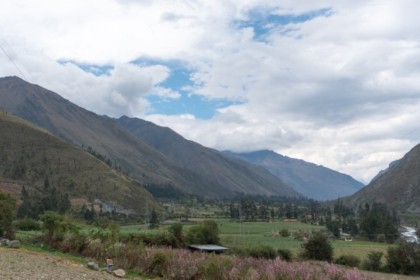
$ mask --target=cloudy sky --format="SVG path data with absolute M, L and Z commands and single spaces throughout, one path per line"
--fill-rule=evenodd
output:
M 75 103 L 97 113 L 117 117 L 124 115 L 143 118 L 173 129 L 185 137 L 207 146 L 222 150 L 247 151 L 266 149 L 326 166 L 348 174 L 365 183 L 392 161 L 401 157 L 420 141 L 420 2 L 413 0 L 346 1 L 248 0 L 81 0 L 64 1 L 44 0 L 0 0 L 0 76 L 16 75 L 54 91 Z

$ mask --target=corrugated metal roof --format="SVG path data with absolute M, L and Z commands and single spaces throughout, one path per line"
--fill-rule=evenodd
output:
M 192 249 L 200 250 L 205 251 L 221 251 L 228 250 L 228 248 L 222 246 L 209 244 L 203 244 L 205 245 L 199 244 L 193 244 L 189 246 Z

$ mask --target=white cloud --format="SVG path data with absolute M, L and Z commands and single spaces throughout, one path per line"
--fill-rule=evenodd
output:
M 28 80 L 53 90 L 81 106 L 101 114 L 116 116 L 124 114 L 142 117 L 173 128 L 188 138 L 218 149 L 249 150 L 268 148 L 287 155 L 315 162 L 350 174 L 366 182 L 391 161 L 401 156 L 420 141 L 420 129 L 418 125 L 420 100 L 420 17 L 416 14 L 420 4 L 415 0 L 389 1 L 297 1 L 293 0 L 169 1 L 100 0 L 67 2 L 42 0 L 28 1 L 4 1 L 0 13 L 0 44 Z M 147 101 L 147 96 L 152 94 L 166 100 L 179 99 L 181 92 L 161 85 L 172 75 L 170 67 L 161 65 L 134 65 L 129 63 L 140 58 L 181 61 L 192 69 L 191 78 L 195 85 L 182 88 L 191 90 L 190 94 L 200 94 L 209 100 L 220 98 L 242 102 L 219 110 L 211 120 L 201 120 L 191 115 L 170 116 L 160 115 L 145 115 L 153 105 Z M 265 22 L 274 29 L 264 35 L 264 41 L 255 40 L 258 30 L 254 30 L 251 23 L 253 14 L 300 15 L 329 8 L 327 14 L 283 25 L 273 22 Z M 110 65 L 114 67 L 107 75 L 98 76 L 85 72 L 73 63 L 57 63 L 58 60 L 99 66 Z M 0 52 L 0 75 L 20 75 L 19 70 Z

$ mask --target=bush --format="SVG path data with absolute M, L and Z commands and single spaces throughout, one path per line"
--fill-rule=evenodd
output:
M 277 255 L 275 250 L 271 247 L 262 245 L 262 246 L 251 248 L 248 249 L 248 255 L 254 258 L 274 259 L 275 259 Z
M 29 218 L 23 218 L 25 219 L 21 219 L 14 222 L 14 226 L 15 226 L 17 230 L 26 231 L 39 231 L 41 228 L 39 222 L 33 219 Z
M 420 275 L 420 245 L 411 243 L 404 242 L 395 247 L 388 247 L 387 258 L 387 270 L 394 273 L 407 274 L 407 275 L 411 274 L 415 274 Z
M 375 239 L 377 243 L 378 242 L 384 243 L 386 242 L 386 238 L 385 234 L 378 234 Z
M 371 251 L 367 256 L 367 258 L 363 263 L 362 267 L 367 270 L 374 271 L 380 271 L 381 265 L 381 259 L 384 253 L 376 251 Z
M 333 248 L 326 235 L 322 234 L 323 233 L 316 232 L 307 242 L 303 244 L 303 248 L 302 257 L 308 259 L 320 260 L 325 261 L 331 262 L 333 255 Z
M 351 267 L 359 267 L 361 260 L 357 256 L 351 255 L 342 255 L 334 261 L 336 262 L 334 263 Z
M 212 220 L 206 220 L 199 224 L 190 228 L 187 235 L 187 242 L 190 244 L 219 244 L 219 231 L 218 226 L 216 222 Z
M 62 240 L 67 229 L 67 225 L 65 221 L 64 222 L 64 217 L 56 212 L 52 211 L 46 211 L 40 217 L 41 222 L 42 220 L 42 228 L 45 234 L 45 240 L 48 244 L 52 245 L 56 242 Z
M 183 226 L 180 224 L 172 224 L 168 231 L 175 240 L 175 245 L 174 243 L 172 247 L 179 248 L 181 248 L 185 246 L 185 238 L 183 232 Z
M 291 260 L 293 256 L 292 252 L 288 249 L 278 249 L 278 252 L 277 250 L 278 255 L 282 260 L 289 261 Z
M 285 228 L 285 229 L 280 230 L 279 234 L 283 237 L 289 237 L 290 235 L 290 234 L 289 230 Z

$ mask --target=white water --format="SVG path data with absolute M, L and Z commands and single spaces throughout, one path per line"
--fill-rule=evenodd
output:
M 404 239 L 408 242 L 416 243 L 420 243 L 419 237 L 418 237 L 416 233 L 416 229 L 411 227 L 403 226 L 404 229 L 401 234 Z

